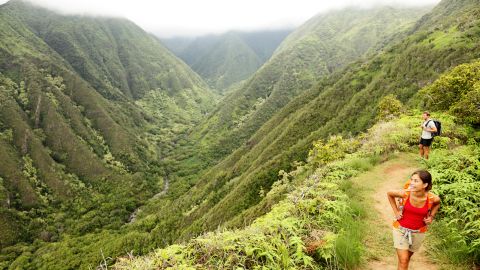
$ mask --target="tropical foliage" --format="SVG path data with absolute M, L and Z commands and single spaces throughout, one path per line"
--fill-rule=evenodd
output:
M 226 116 L 236 112 L 231 105 L 253 95 L 238 92 L 231 94 L 232 103 L 227 102 L 229 95 L 221 102 L 215 111 L 184 140 L 184 147 L 177 148 L 169 160 L 175 167 L 175 172 L 172 176 L 172 201 L 165 201 L 165 206 L 145 205 L 143 216 L 156 216 L 163 223 L 175 228 L 175 232 L 170 232 L 168 228 L 164 228 L 165 237 L 173 242 L 189 239 L 204 232 L 213 230 L 223 225 L 228 228 L 242 227 L 270 209 L 283 196 L 278 196 L 273 200 L 265 200 L 258 194 L 269 191 L 274 182 L 279 180 L 278 171 L 291 171 L 297 162 L 307 161 L 311 144 L 321 139 L 325 145 L 330 135 L 342 135 L 346 140 L 367 129 L 375 123 L 380 99 L 392 93 L 406 107 L 417 107 L 423 109 L 422 98 L 416 95 L 418 91 L 434 82 L 441 74 L 460 64 L 472 61 L 480 56 L 479 42 L 470 42 L 478 37 L 475 33 L 477 25 L 472 22 L 480 7 L 474 3 L 453 4 L 447 1 L 440 4 L 415 24 L 408 34 L 403 33 L 393 38 L 392 43 L 385 47 L 377 54 L 354 63 L 322 80 L 315 86 L 300 94 L 281 109 L 270 109 L 267 114 L 260 113 L 270 101 L 278 105 L 285 100 L 285 95 L 271 95 L 251 100 L 256 109 L 252 111 L 252 107 L 242 105 L 249 119 L 240 118 L 230 126 L 224 126 L 216 132 L 216 124 L 228 120 Z M 429 35 L 436 36 L 440 25 L 446 34 L 455 36 L 455 51 L 447 46 L 432 49 Z M 257 72 L 252 81 L 269 78 L 262 75 L 267 69 L 268 63 Z M 256 132 L 250 119 L 256 119 L 262 123 Z M 418 129 L 411 134 L 412 143 L 418 143 Z M 252 136 L 234 130 L 248 130 Z M 173 206 L 180 210 L 184 215 L 172 210 Z M 443 139 L 436 142 L 445 144 Z M 275 54 L 269 62 L 276 59 Z M 210 137 L 209 133 L 219 138 Z
M 126 223 L 134 209 L 164 187 L 162 177 L 165 173 L 160 154 L 168 151 L 174 139 L 200 120 L 213 103 L 213 97 L 203 81 L 182 62 L 170 53 L 156 40 L 132 23 L 121 19 L 97 18 L 61 15 L 22 1 L 11 1 L 0 6 L 0 224 L 1 229 L 0 240 L 2 269 L 17 259 L 21 269 L 25 259 L 48 243 L 62 241 L 68 242 L 67 238 L 108 230 L 116 230 Z M 150 96 L 155 92 L 169 102 L 162 108 L 148 103 L 159 102 Z M 170 121 L 164 121 L 158 114 L 169 116 Z
M 475 125 L 480 125 L 480 62 L 478 61 L 469 64 L 463 64 L 456 67 L 451 71 L 443 75 L 431 85 L 423 89 L 420 93 L 424 98 L 427 105 L 433 109 L 438 110 L 448 110 L 461 121 L 467 123 Z
M 116 269 L 209 269 L 213 268 L 252 269 L 353 269 L 362 263 L 364 233 L 361 226 L 363 211 L 345 189 L 350 178 L 374 166 L 397 152 L 416 150 L 418 135 L 418 111 L 414 111 L 388 122 L 379 122 L 366 133 L 352 139 L 345 140 L 338 136 L 331 137 L 326 144 L 316 142 L 310 152 L 309 162 L 288 173 L 280 171 L 281 180 L 277 181 L 269 192 L 263 195 L 266 200 L 288 191 L 285 198 L 273 206 L 267 214 L 256 219 L 252 224 L 241 230 L 223 230 L 206 234 L 185 243 L 157 250 L 144 257 L 121 257 L 115 266 Z M 478 263 L 479 239 L 477 232 L 480 203 L 477 199 L 479 194 L 478 156 L 480 137 L 475 137 L 472 128 L 456 124 L 450 115 L 437 113 L 437 117 L 443 121 L 448 134 L 436 142 L 431 160 L 424 165 L 431 171 L 435 180 L 433 192 L 441 197 L 442 207 L 433 230 L 434 234 L 442 236 L 430 249 L 445 254 L 445 250 L 451 255 L 450 260 L 456 263 Z M 340 155 L 334 151 L 328 151 L 328 147 L 340 147 L 343 145 L 357 145 L 350 152 Z
M 350 9 L 317 16 L 289 36 L 264 66 L 249 79 L 239 84 L 213 109 L 214 97 L 201 78 L 154 39 L 128 20 L 61 15 L 15 0 L 0 7 L 0 268 L 37 269 L 70 269 L 104 267 L 116 263 L 118 256 L 125 255 L 115 267 L 278 268 L 353 268 L 362 263 L 362 213 L 348 189 L 348 179 L 371 168 L 397 152 L 414 150 L 418 142 L 420 110 L 432 109 L 434 118 L 442 120 L 444 135 L 435 139 L 431 161 L 424 164 L 435 173 L 436 189 L 444 202 L 435 231 L 441 240 L 432 245 L 433 251 L 445 249 L 451 261 L 478 263 L 478 158 L 478 60 L 480 56 L 478 17 L 480 7 L 477 0 L 445 0 L 420 19 L 427 9 L 378 8 L 373 11 Z M 164 247 L 146 257 L 130 258 Z M 454 169 L 443 174 L 449 163 Z

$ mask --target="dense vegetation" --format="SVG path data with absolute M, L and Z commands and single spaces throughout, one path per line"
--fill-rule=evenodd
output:
M 261 195 L 267 200 L 275 200 L 280 195 L 284 198 L 272 207 L 270 211 L 243 229 L 211 232 L 184 243 L 157 250 L 144 257 L 122 257 L 116 265 L 116 269 L 282 269 L 354 269 L 360 265 L 365 252 L 364 248 L 365 228 L 360 225 L 364 220 L 366 210 L 359 204 L 350 188 L 349 179 L 395 156 L 400 151 L 417 151 L 419 111 L 410 111 L 406 114 L 387 122 L 381 121 L 364 134 L 351 139 L 345 139 L 340 136 L 332 136 L 326 141 L 316 141 L 309 153 L 307 163 L 299 165 L 290 172 L 280 171 L 281 180 L 277 181 L 269 192 Z M 434 244 L 427 246 L 436 256 L 467 267 L 475 263 L 479 264 L 478 225 L 480 212 L 479 166 L 480 134 L 470 127 L 454 123 L 457 119 L 447 114 L 435 113 L 436 118 L 442 121 L 446 136 L 436 137 L 431 160 L 422 164 L 434 175 L 434 192 L 442 198 L 442 207 L 433 226 Z
M 478 263 L 478 188 L 478 131 L 478 60 L 480 56 L 479 0 L 445 0 L 414 24 L 427 9 L 405 9 L 345 10 L 317 16 L 291 34 L 262 68 L 225 97 L 215 109 L 211 107 L 213 98 L 202 79 L 145 32 L 126 20 L 118 19 L 63 16 L 14 0 L 0 7 L 0 231 L 0 268 L 53 269 L 83 269 L 114 263 L 117 256 L 145 254 L 153 249 L 176 243 L 144 258 L 122 259 L 116 267 L 193 267 L 210 269 L 217 267 L 291 267 L 298 268 L 355 266 L 361 262 L 361 232 L 348 233 L 343 226 L 355 224 L 362 216 L 344 185 L 353 176 L 372 167 L 394 151 L 408 151 L 417 143 L 416 116 L 405 116 L 387 123 L 379 123 L 366 134 L 361 134 L 378 121 L 395 118 L 407 107 L 438 110 L 451 114 L 437 114 L 444 124 L 445 136 L 436 141 L 431 163 L 426 163 L 440 180 L 436 190 L 445 202 L 435 234 L 440 235 L 434 249 L 449 247 L 447 255 L 451 261 Z M 443 174 L 444 169 L 450 162 L 455 169 Z M 462 194 L 462 200 L 452 198 L 452 194 Z M 218 228 L 225 230 L 203 235 Z
M 408 31 L 408 35 L 392 38 L 393 42 L 371 57 L 358 61 L 322 80 L 315 86 L 299 95 L 281 109 L 265 111 L 265 117 L 271 112 L 273 116 L 245 141 L 240 135 L 245 125 L 237 129 L 227 126 L 217 131 L 214 121 L 220 122 L 235 113 L 235 107 L 221 105 L 232 97 L 232 104 L 239 104 L 252 94 L 236 92 L 226 97 L 210 117 L 194 131 L 191 142 L 211 150 L 201 151 L 195 146 L 189 146 L 187 139 L 182 142 L 186 145 L 169 160 L 177 169 L 175 176 L 183 180 L 173 182 L 171 197 L 163 202 L 165 206 L 160 208 L 156 205 L 146 205 L 142 217 L 159 220 L 156 228 L 162 230 L 166 240 L 188 239 L 204 232 L 213 230 L 219 226 L 229 227 L 241 227 L 252 222 L 257 216 L 269 210 L 276 200 L 265 200 L 260 194 L 268 191 L 279 178 L 278 174 L 280 170 L 288 171 L 295 167 L 295 162 L 305 160 L 312 142 L 338 133 L 346 137 L 354 135 L 368 128 L 375 122 L 378 102 L 382 96 L 394 94 L 400 101 L 409 105 L 422 105 L 423 99 L 416 95 L 421 88 L 435 81 L 442 72 L 460 64 L 480 58 L 478 18 L 479 6 L 475 1 L 444 1 L 423 17 Z M 218 156 L 227 155 L 212 167 L 204 169 L 205 164 Z M 275 60 L 275 56 L 253 77 L 252 82 L 259 79 L 270 63 Z M 273 94 L 257 105 L 261 108 L 269 100 L 274 103 L 280 101 Z M 436 43 L 439 32 L 443 33 L 442 42 Z M 250 116 L 260 122 L 254 115 L 260 115 L 261 109 Z M 226 149 L 223 153 L 214 152 L 212 149 Z M 213 138 L 207 139 L 211 136 L 218 136 L 218 144 Z M 447 46 L 445 41 L 450 39 L 453 43 Z M 186 159 L 174 164 L 182 157 Z M 280 96 L 285 100 L 286 94 Z
M 435 225 L 438 242 L 436 244 L 436 255 L 440 257 L 446 257 L 452 262 L 469 265 L 480 265 L 480 184 L 480 144 L 478 139 L 480 135 L 479 127 L 480 99 L 479 85 L 480 73 L 480 61 L 469 64 L 463 64 L 456 67 L 449 72 L 444 74 L 432 84 L 420 91 L 426 102 L 432 109 L 447 111 L 456 116 L 456 121 L 472 126 L 476 132 L 464 135 L 464 140 L 467 140 L 467 144 L 452 151 L 445 149 L 440 150 L 427 164 L 436 180 L 436 185 L 433 191 L 443 199 L 443 205 L 440 224 Z M 442 138 L 437 144 L 441 148 L 446 148 L 455 142 L 448 138 Z M 458 131 L 460 130 L 448 130 L 447 135 Z
M 167 39 L 162 39 L 168 48 L 193 68 L 209 85 L 220 93 L 224 92 L 232 85 L 250 77 L 260 66 L 268 60 L 278 46 L 291 31 L 288 30 L 245 32 L 232 31 L 221 35 L 211 35 L 194 38 L 183 38 L 179 37 Z
M 351 269 L 360 265 L 365 252 L 362 242 L 365 237 L 364 228 L 358 224 L 363 222 L 364 210 L 349 190 L 349 178 L 370 169 L 378 163 L 393 157 L 399 152 L 417 151 L 419 110 L 406 111 L 401 102 L 391 96 L 386 96 L 379 102 L 378 123 L 366 132 L 351 139 L 345 139 L 338 135 L 314 142 L 305 164 L 297 163 L 291 172 L 279 171 L 279 179 L 268 192 L 261 191 L 260 196 L 270 203 L 282 198 L 269 212 L 242 230 L 226 230 L 209 233 L 179 245 L 174 245 L 155 251 L 144 257 L 121 257 L 115 269 L 169 269 L 173 268 L 194 269 L 229 268 L 266 269 Z M 475 95 L 478 78 L 478 62 L 457 66 L 420 91 L 426 100 L 435 99 L 434 106 L 445 105 L 433 115 L 442 122 L 443 136 L 435 137 L 431 159 L 423 162 L 423 166 L 431 172 L 434 180 L 433 192 L 441 197 L 442 205 L 432 229 L 434 237 L 426 248 L 440 261 L 446 261 L 455 265 L 468 268 L 480 264 L 480 237 L 478 229 L 480 225 L 480 133 L 477 123 L 470 123 L 470 114 L 460 114 L 455 117 L 439 111 L 457 112 L 458 104 L 450 99 L 462 100 L 464 96 Z M 470 107 L 480 108 L 480 104 L 477 99 L 469 99 Z M 380 110 L 390 104 L 388 113 Z M 393 119 L 386 123 L 385 116 Z M 463 93 L 454 97 L 450 93 Z
M 316 85 L 318 81 L 330 74 L 341 69 L 351 62 L 360 58 L 370 52 L 374 52 L 385 43 L 389 42 L 394 34 L 398 34 L 413 24 L 428 9 L 401 9 L 386 7 L 369 10 L 348 9 L 319 15 L 313 18 L 297 29 L 285 39 L 268 62 L 264 65 L 248 80 L 235 90 L 225 97 L 209 117 L 189 138 L 190 142 L 195 142 L 195 150 L 213 161 L 230 154 L 244 143 L 251 144 L 251 138 L 254 133 L 277 112 L 288 104 L 292 99 Z
M 120 19 L 63 16 L 21 1 L 12 1 L 0 6 L 0 238 L 0 249 L 17 244 L 13 249 L 2 251 L 2 269 L 24 252 L 24 247 L 37 248 L 49 242 L 56 242 L 66 238 L 100 231 L 104 229 L 114 230 L 123 226 L 136 207 L 164 188 L 163 179 L 167 173 L 161 159 L 163 154 L 173 147 L 174 139 L 196 123 L 211 106 L 214 95 L 206 88 L 206 84 L 186 65 L 170 53 L 158 41 L 130 22 Z M 152 106 L 161 102 L 163 106 Z

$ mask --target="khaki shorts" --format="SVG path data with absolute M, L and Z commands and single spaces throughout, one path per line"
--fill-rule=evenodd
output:
M 417 252 L 420 248 L 425 238 L 425 233 L 412 233 L 412 245 L 409 245 L 408 240 L 408 239 L 404 237 L 402 232 L 398 229 L 397 228 L 393 228 L 393 235 L 394 245 L 395 249 L 408 250 L 412 252 Z

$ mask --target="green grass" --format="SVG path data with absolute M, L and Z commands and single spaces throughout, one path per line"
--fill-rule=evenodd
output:
M 454 264 L 468 268 L 480 264 L 480 257 L 479 242 L 480 236 L 478 228 L 480 215 L 478 198 L 480 193 L 479 184 L 479 179 L 480 172 L 478 169 L 480 164 L 479 155 L 479 142 L 473 144 L 473 137 L 469 145 L 460 147 L 452 150 L 448 149 L 439 150 L 426 165 L 436 181 L 434 185 L 433 192 L 439 195 L 442 200 L 442 208 L 438 215 L 439 222 L 434 226 L 432 231 L 437 237 L 436 241 L 432 244 L 432 253 L 441 258 L 446 259 Z M 478 141 L 478 137 L 474 138 Z
M 233 93 L 224 99 L 217 109 L 186 139 L 187 145 L 174 151 L 172 158 L 178 160 L 178 179 L 182 179 L 182 191 L 190 189 L 187 193 L 178 197 L 175 204 L 187 212 L 199 205 L 188 217 L 179 218 L 166 208 L 159 210 L 163 216 L 172 217 L 170 221 L 180 229 L 173 233 L 171 237 L 185 240 L 192 236 L 214 229 L 225 223 L 233 227 L 241 227 L 251 222 L 254 217 L 265 213 L 270 209 L 259 195 L 261 190 L 268 191 L 272 184 L 279 179 L 278 172 L 293 170 L 295 161 L 305 161 L 312 143 L 333 134 L 340 134 L 347 138 L 366 130 L 374 124 L 377 111 L 376 102 L 386 95 L 393 94 L 406 105 L 423 109 L 422 99 L 416 94 L 421 88 L 434 81 L 443 72 L 458 64 L 480 57 L 480 46 L 472 47 L 461 41 L 457 50 L 444 49 L 434 50 L 420 43 L 424 35 L 428 37 L 433 27 L 446 20 L 450 28 L 470 21 L 479 6 L 466 4 L 448 8 L 443 4 L 437 7 L 408 33 L 398 36 L 378 54 L 350 65 L 343 70 L 333 74 L 291 100 L 288 104 L 283 104 L 285 95 L 280 93 L 268 95 L 272 79 L 276 78 L 278 70 L 263 67 L 250 82 L 246 82 L 244 87 L 252 90 L 261 85 L 261 91 L 247 95 L 243 92 Z M 413 130 L 396 136 L 406 136 L 407 140 L 399 137 L 387 146 L 394 149 L 405 150 L 417 144 L 418 131 Z M 292 85 L 300 89 L 307 80 L 299 78 L 285 83 L 285 90 Z M 259 106 L 259 110 L 252 110 L 259 97 L 267 99 Z M 293 51 L 291 55 L 278 54 L 277 57 L 298 57 Z M 418 125 L 418 119 L 409 118 L 410 125 Z M 350 85 L 353 80 L 358 81 L 354 88 Z M 243 120 L 239 126 L 233 120 Z M 442 144 L 456 143 L 442 140 Z M 241 119 L 242 115 L 248 115 L 248 119 Z M 366 166 L 359 161 L 356 166 Z M 373 151 L 384 151 L 373 147 Z M 465 38 L 468 32 L 461 32 Z M 456 20 L 450 20 L 451 16 L 455 16 Z M 233 101 L 239 106 L 231 106 Z
M 365 259 L 364 255 L 366 251 L 363 242 L 367 232 L 368 224 L 363 223 L 367 215 L 367 209 L 363 202 L 363 200 L 351 179 L 342 183 L 340 187 L 346 193 L 349 198 L 349 205 L 351 209 L 351 214 L 344 217 L 340 227 L 342 232 L 336 240 L 335 245 L 335 250 L 339 263 L 343 269 L 356 269 L 363 263 Z M 370 168 L 363 167 L 359 169 L 355 167 L 354 162 L 352 167 L 360 171 L 367 171 L 373 168 L 373 166 L 369 167 Z
M 473 265 L 471 256 L 469 254 L 469 249 L 468 245 L 458 233 L 458 228 L 452 227 L 452 225 L 447 224 L 447 221 L 443 221 L 436 222 L 431 226 L 431 230 L 434 237 L 430 237 L 425 243 L 429 248 L 430 256 L 440 262 L 450 262 L 442 268 L 446 269 L 454 269 L 463 270 L 472 269 Z M 452 234 L 452 230 L 456 231 L 457 233 Z
M 140 244 L 145 235 L 127 232 L 123 238 L 115 234 L 126 222 L 133 210 L 163 188 L 157 179 L 166 175 L 168 165 L 161 160 L 173 147 L 175 140 L 202 118 L 212 105 L 215 97 L 198 75 L 164 48 L 158 41 L 128 20 L 118 19 L 66 16 L 20 1 L 12 1 L 0 6 L 0 151 L 0 196 L 2 200 L 0 204 L 2 233 L 0 237 L 1 261 L 8 265 L 13 262 L 21 268 L 30 263 L 30 268 L 38 268 L 42 265 L 32 261 L 32 253 L 48 254 L 36 257 L 46 261 L 67 246 L 86 245 L 76 251 L 85 254 L 79 260 L 93 265 L 101 255 L 96 248 L 102 240 L 117 239 L 104 251 L 108 257 L 123 252 L 122 247 L 130 245 L 140 250 L 146 246 L 151 247 L 155 244 L 149 237 L 148 244 Z M 169 101 L 161 108 L 151 105 L 165 100 Z M 151 92 L 157 93 L 161 98 L 155 99 Z M 73 265 L 79 266 L 78 260 L 71 260 Z
M 436 31 L 430 34 L 428 38 L 429 39 L 423 40 L 423 44 L 427 45 L 428 44 L 433 44 L 435 49 L 443 49 L 453 47 L 455 42 L 458 42 L 458 40 L 461 36 L 461 33 L 455 28 L 457 27 L 452 27 L 448 29 L 443 31 Z
M 254 267 L 309 269 L 323 268 L 344 269 L 357 269 L 370 260 L 392 258 L 390 229 L 388 225 L 379 223 L 379 214 L 373 211 L 375 202 L 373 198 L 380 184 L 393 179 L 386 179 L 385 169 L 395 166 L 406 172 L 395 180 L 400 188 L 411 172 L 419 167 L 428 166 L 428 163 L 419 164 L 415 154 L 408 152 L 415 148 L 404 148 L 402 143 L 409 142 L 412 131 L 417 130 L 413 123 L 418 121 L 415 117 L 403 115 L 389 123 L 382 122 L 373 127 L 367 134 L 360 135 L 363 144 L 352 153 L 343 157 L 333 154 L 326 164 L 315 162 L 326 157 L 318 151 L 310 151 L 311 155 L 320 155 L 288 173 L 281 171 L 282 180 L 274 184 L 271 190 L 263 196 L 266 201 L 285 192 L 289 192 L 264 215 L 256 219 L 249 225 L 242 229 L 221 229 L 184 242 L 180 245 L 174 245 L 159 249 L 143 257 L 123 258 L 114 266 L 120 269 L 142 269 L 176 267 L 194 267 L 198 269 L 243 267 L 256 269 Z M 450 156 L 446 153 L 458 147 L 451 144 L 447 149 L 434 149 L 431 155 L 433 160 Z M 449 136 L 462 136 L 467 128 L 459 126 Z M 450 128 L 454 124 L 445 117 L 444 124 Z M 314 144 L 316 148 L 323 150 L 324 144 Z M 448 267 L 450 262 L 441 261 L 441 265 Z M 398 127 L 394 132 L 389 128 L 392 124 Z M 349 145 L 355 145 L 355 141 L 344 141 Z M 465 156 L 469 152 L 460 152 L 457 156 Z M 332 141 L 338 142 L 338 137 L 333 137 Z M 457 252 L 464 252 L 453 245 Z M 408 153 L 401 153 L 402 149 Z

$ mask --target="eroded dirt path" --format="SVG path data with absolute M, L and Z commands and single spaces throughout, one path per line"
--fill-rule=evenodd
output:
M 367 250 L 368 262 L 362 269 L 377 270 L 397 270 L 397 260 L 392 238 L 391 228 L 393 213 L 386 194 L 389 190 L 401 188 L 412 172 L 419 168 L 418 162 L 413 155 L 402 154 L 398 157 L 383 164 L 360 176 L 354 180 L 354 184 L 362 189 L 370 209 L 375 210 L 367 215 L 368 229 L 368 233 L 365 241 Z M 412 270 L 437 270 L 440 268 L 430 261 L 426 255 L 424 246 L 420 251 L 414 254 L 409 269 Z

